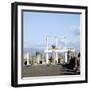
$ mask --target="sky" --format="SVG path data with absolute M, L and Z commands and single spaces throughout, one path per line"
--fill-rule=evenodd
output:
M 58 44 L 60 47 L 64 47 L 64 37 L 66 37 L 67 41 L 67 47 L 76 48 L 74 49 L 80 50 L 80 14 L 63 13 L 54 13 L 38 12 L 24 11 L 23 14 L 23 44 L 24 48 L 45 48 L 46 42 L 45 43 L 46 36 L 52 37 L 56 37 L 57 36 L 59 40 L 58 43 Z M 49 40 L 49 41 L 51 45 L 54 41 L 51 37 Z

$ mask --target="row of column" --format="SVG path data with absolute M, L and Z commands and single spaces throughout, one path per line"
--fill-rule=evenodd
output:
M 48 50 L 49 52 L 48 47 L 48 38 L 46 38 L 46 51 L 47 49 L 46 56 L 46 64 L 48 64 L 49 58 L 49 54 Z M 54 50 L 55 55 L 55 59 L 58 63 L 58 52 L 55 52 Z M 27 53 L 27 65 L 30 65 L 29 60 L 29 53 Z M 67 63 L 67 50 L 65 50 L 65 63 Z M 56 38 L 55 37 L 56 41 L 55 39 L 56 45 L 57 48 L 58 46 L 58 39 Z M 66 42 L 65 41 L 65 43 L 66 43 Z M 53 51 L 52 52 L 53 54 Z
M 49 59 L 49 55 L 47 51 L 46 53 L 46 64 L 48 64 Z M 55 52 L 55 60 L 58 64 L 58 52 Z M 27 61 L 27 65 L 30 65 L 29 60 L 29 53 L 27 53 L 27 58 L 26 56 Z M 65 52 L 65 63 L 67 63 L 67 52 Z
M 46 36 L 46 52 L 47 50 L 46 55 L 46 63 L 48 64 L 49 59 L 49 55 L 48 44 L 48 38 Z M 65 63 L 67 63 L 67 49 L 66 51 L 67 47 L 66 49 L 66 43 L 67 43 L 65 39 Z M 55 54 L 55 59 L 58 63 L 58 52 L 55 52 L 54 50 Z M 56 37 L 55 40 L 56 47 L 58 47 L 58 39 Z M 52 52 L 53 54 L 53 50 Z
M 49 59 L 49 55 L 47 51 L 46 53 L 46 64 L 48 64 Z M 55 52 L 55 59 L 58 64 L 58 52 Z M 65 63 L 67 63 L 67 52 L 65 52 Z

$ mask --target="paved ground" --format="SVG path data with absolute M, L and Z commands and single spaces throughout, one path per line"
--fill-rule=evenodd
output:
M 63 65 L 39 65 L 35 66 L 31 65 L 33 66 L 24 66 L 22 72 L 22 77 L 26 77 L 39 76 L 50 76 L 63 75 L 75 75 L 80 74 L 72 70 L 70 70 L 64 67 L 61 66 Z

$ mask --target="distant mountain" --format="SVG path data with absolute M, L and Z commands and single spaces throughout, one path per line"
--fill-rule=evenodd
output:
M 44 49 L 34 48 L 24 48 L 24 53 L 28 53 L 26 52 L 30 53 L 31 56 L 35 56 L 36 54 L 36 52 L 38 52 L 42 54 L 43 56 L 44 54 Z M 77 50 L 76 49 L 76 53 L 79 53 L 81 51 Z M 62 55 L 64 55 L 64 53 L 59 53 Z M 51 55 L 51 53 L 48 54 Z
M 41 52 L 39 53 L 44 54 L 44 49 L 40 49 L 30 48 L 25 48 L 24 50 L 24 54 L 25 53 L 29 52 L 33 57 L 36 53 L 37 52 Z

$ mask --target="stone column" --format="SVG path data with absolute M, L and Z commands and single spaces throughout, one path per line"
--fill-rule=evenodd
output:
M 67 63 L 67 51 L 65 51 L 65 63 Z
M 68 59 L 67 58 L 67 41 L 66 37 L 64 37 L 65 41 L 65 62 L 66 64 Z
M 46 48 L 47 52 L 46 53 L 46 64 L 48 64 L 48 37 L 46 37 Z
M 58 46 L 58 40 L 56 36 L 55 39 L 56 49 Z
M 27 53 L 27 65 L 29 65 L 29 53 Z
M 48 64 L 48 52 L 46 52 L 46 64 Z
M 56 56 L 55 61 L 56 59 L 57 64 L 58 62 L 58 52 L 55 52 Z

